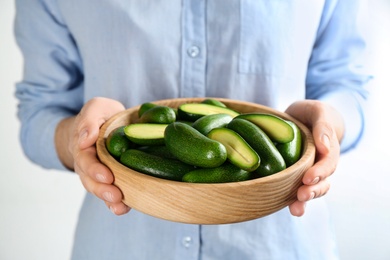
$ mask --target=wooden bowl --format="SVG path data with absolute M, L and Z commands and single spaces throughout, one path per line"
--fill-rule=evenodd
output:
M 189 183 L 161 179 L 137 172 L 121 164 L 110 155 L 105 146 L 105 139 L 112 130 L 119 126 L 126 125 L 136 121 L 138 117 L 139 106 L 128 109 L 115 115 L 102 126 L 97 143 L 97 151 L 99 159 L 113 172 L 115 179 L 114 183 L 122 192 L 124 197 L 123 202 L 130 207 L 152 216 L 167 220 L 184 223 L 199 224 L 216 224 L 235 223 L 259 218 L 273 213 L 289 205 L 296 200 L 297 190 L 300 186 L 303 175 L 307 169 L 314 164 L 315 148 L 311 132 L 300 122 L 286 114 L 258 104 L 226 99 L 214 98 L 223 102 L 229 107 L 242 113 L 259 111 L 258 112 L 271 113 L 296 123 L 302 132 L 303 146 L 302 156 L 298 162 L 282 171 L 270 176 L 241 182 L 211 184 Z M 174 107 L 178 107 L 181 103 L 199 102 L 206 98 L 177 98 L 157 101 L 153 103 Z

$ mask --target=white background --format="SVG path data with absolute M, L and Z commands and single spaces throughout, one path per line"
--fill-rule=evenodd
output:
M 16 100 L 14 96 L 14 84 L 21 78 L 22 68 L 22 59 L 14 41 L 12 26 L 14 15 L 13 0 L 0 0 L 0 155 L 0 260 L 23 260 L 27 259 L 56 260 L 69 259 L 74 230 L 84 193 L 78 178 L 75 174 L 43 169 L 29 162 L 23 154 L 18 139 L 19 123 L 16 117 Z M 334 219 L 342 259 L 361 259 L 386 260 L 390 259 L 390 195 L 388 191 L 390 185 L 389 152 L 390 146 L 388 125 L 390 108 L 389 92 L 390 84 L 390 1 L 382 0 L 371 0 L 369 13 L 372 24 L 367 31 L 371 59 L 368 63 L 375 76 L 375 80 L 368 86 L 371 93 L 367 108 L 367 128 L 366 135 L 361 145 L 355 150 L 342 156 L 338 170 L 332 177 L 332 187 L 327 197 Z

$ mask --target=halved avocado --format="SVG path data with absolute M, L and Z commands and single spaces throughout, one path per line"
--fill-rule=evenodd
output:
M 264 113 L 250 113 L 246 114 L 242 114 L 236 117 L 247 120 L 253 123 L 262 129 L 268 136 L 272 141 L 279 143 L 286 143 L 292 141 L 294 137 L 294 132 L 291 126 L 287 121 L 282 118 L 272 114 Z
M 143 123 L 137 123 L 128 125 L 124 128 L 124 132 L 129 139 L 133 142 L 140 145 L 161 145 L 165 143 L 164 138 L 164 132 L 168 124 Z
M 180 105 L 178 109 L 178 115 L 181 120 L 186 120 L 194 122 L 195 121 L 201 117 L 206 115 L 217 114 L 227 114 L 233 116 L 231 117 L 235 117 L 239 115 L 239 113 L 229 108 L 216 106 L 215 105 L 200 103 L 186 103 L 181 105 Z
M 242 169 L 250 172 L 255 170 L 259 167 L 260 163 L 260 158 L 258 154 L 254 150 L 241 136 L 234 131 L 230 129 L 226 128 L 215 128 L 206 136 L 221 143 L 224 145 L 227 151 L 227 159 L 234 165 Z

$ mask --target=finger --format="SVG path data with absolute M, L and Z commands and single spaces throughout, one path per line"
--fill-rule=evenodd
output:
M 112 174 L 110 170 L 99 162 L 96 157 L 96 149 L 93 147 L 91 147 L 80 151 L 79 156 L 77 157 L 75 169 L 79 174 L 82 183 L 86 190 L 91 193 L 103 200 L 109 202 L 116 203 L 122 201 L 123 196 L 120 190 L 116 186 L 112 185 L 114 179 Z
M 302 179 L 303 184 L 306 185 L 314 185 L 324 180 L 330 176 L 335 172 L 338 162 L 338 157 L 333 156 L 330 154 L 326 156 L 321 158 L 310 168 L 307 171 L 304 175 Z
M 86 104 L 80 112 L 77 119 L 79 123 L 77 128 L 78 142 L 80 149 L 82 149 L 92 145 L 96 142 L 99 132 L 100 126 L 112 116 L 117 113 L 124 110 L 124 106 L 120 102 L 105 98 L 98 98 L 94 98 L 89 101 Z
M 126 205 L 122 202 L 116 203 L 112 203 L 106 202 L 107 207 L 108 207 L 113 214 L 118 215 L 122 215 L 127 213 L 132 209 Z
M 296 201 L 290 205 L 289 204 L 289 208 L 291 215 L 299 217 L 304 215 L 306 206 L 306 202 L 298 201 Z
M 82 182 L 87 191 L 104 201 L 110 203 L 118 203 L 122 201 L 123 197 L 122 193 L 121 192 L 116 186 L 109 184 L 104 184 L 97 182 L 86 176 Z
M 329 191 L 330 187 L 330 183 L 328 179 L 324 179 L 324 180 L 314 185 L 304 185 L 299 188 L 297 193 L 297 197 L 298 201 L 305 202 L 309 201 L 313 199 L 318 198 L 323 196 Z
M 112 172 L 97 159 L 96 151 L 96 147 L 90 147 L 83 150 L 78 150 L 78 151 L 75 157 L 75 163 L 74 167 L 76 172 L 81 176 L 79 177 L 87 176 L 97 182 L 108 184 L 113 184 L 114 178 Z
M 340 152 L 340 146 L 338 141 L 337 136 L 328 123 L 324 122 L 316 122 L 313 128 L 313 137 L 316 147 L 316 162 L 305 174 L 302 180 L 304 184 L 309 185 L 313 185 L 325 179 L 334 173 L 336 169 L 339 160 Z
M 82 175 L 79 175 L 81 180 L 82 184 L 87 191 L 92 194 L 104 201 L 112 203 L 116 203 L 120 202 L 123 198 L 123 195 L 119 189 L 115 186 L 111 184 L 101 183 L 96 181 L 90 177 L 86 174 Z
M 328 154 L 331 150 L 335 148 L 335 145 L 339 143 L 337 136 L 331 125 L 326 121 L 322 121 L 318 120 L 313 126 L 312 132 L 315 145 L 318 153 L 323 154 Z
M 316 161 L 314 165 L 306 171 L 306 172 L 302 179 L 303 184 L 308 185 L 314 185 L 332 175 L 336 169 L 338 162 L 339 157 L 338 152 L 334 152 L 336 153 L 329 153 L 325 155 L 324 155 L 317 153 L 316 157 Z

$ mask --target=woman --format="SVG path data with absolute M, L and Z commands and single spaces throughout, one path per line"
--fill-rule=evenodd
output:
M 362 133 L 364 120 L 360 105 L 365 93 L 363 88 L 369 77 L 356 72 L 355 60 L 364 48 L 364 42 L 358 31 L 357 24 L 359 1 L 350 0 L 302 1 L 189 1 L 112 1 L 38 0 L 34 1 L 18 0 L 15 26 L 16 38 L 24 56 L 25 64 L 23 80 L 17 84 L 16 95 L 20 102 L 18 114 L 22 124 L 21 141 L 26 155 L 42 167 L 76 171 L 87 191 L 75 237 L 73 259 L 337 259 L 337 252 L 328 213 L 322 198 L 310 203 L 313 211 L 304 214 L 306 203 L 310 200 L 322 197 L 329 189 L 328 178 L 336 168 L 340 151 L 346 151 L 357 144 Z M 316 162 L 305 174 L 297 194 L 297 200 L 287 208 L 261 219 L 230 225 L 189 225 L 170 222 L 154 218 L 133 210 L 123 204 L 121 191 L 113 184 L 113 175 L 96 157 L 95 144 L 100 126 L 110 117 L 126 108 L 156 100 L 176 97 L 223 97 L 259 103 L 288 113 L 308 126 L 312 131 L 317 151 Z

